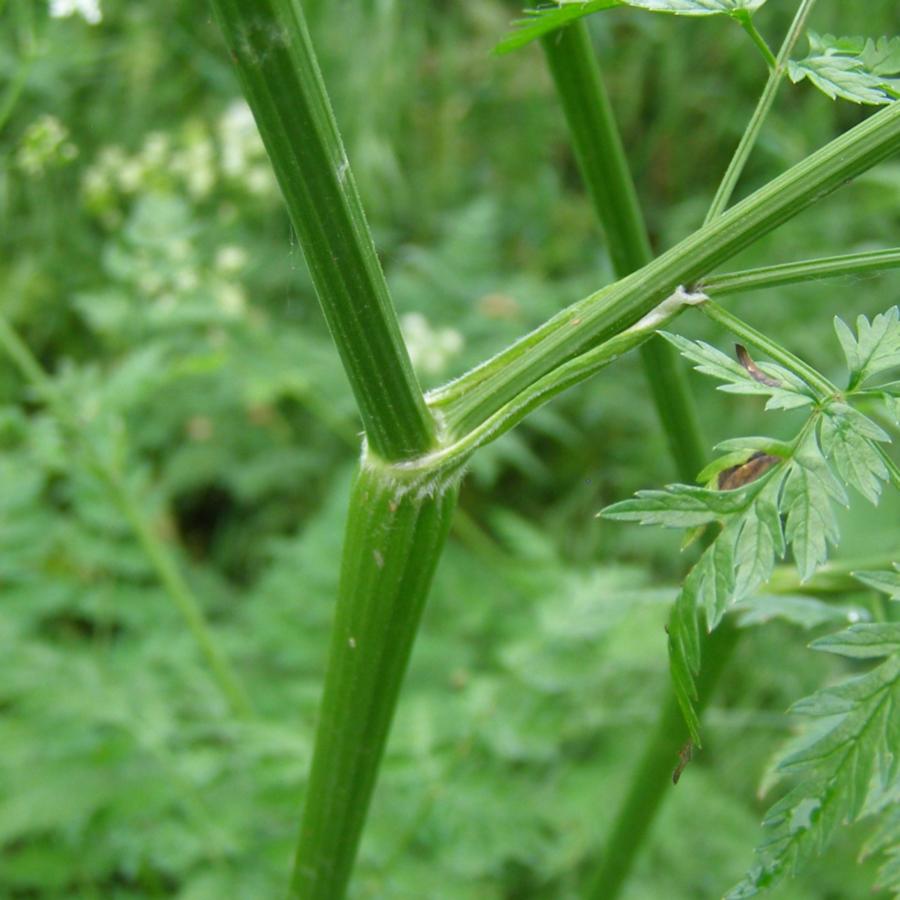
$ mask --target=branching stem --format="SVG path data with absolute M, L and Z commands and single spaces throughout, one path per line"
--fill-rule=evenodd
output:
M 706 225 L 722 214 L 729 204 L 735 188 L 758 138 L 764 123 L 773 105 L 794 47 L 802 33 L 817 0 L 803 0 L 776 58 L 757 32 L 748 15 L 742 24 L 757 44 L 762 41 L 763 52 L 770 64 L 770 74 L 760 99 L 715 195 L 706 217 Z

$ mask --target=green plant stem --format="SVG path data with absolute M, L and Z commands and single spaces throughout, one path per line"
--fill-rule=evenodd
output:
M 587 900 L 612 900 L 617 897 L 630 872 L 636 857 L 663 801 L 668 796 L 673 780 L 673 772 L 679 760 L 679 755 L 690 742 L 690 735 L 679 705 L 671 689 L 667 685 L 666 694 L 656 727 L 646 746 L 631 781 L 630 787 L 603 851 L 599 867 L 593 875 L 584 896 Z M 704 641 L 704 666 L 697 679 L 698 700 L 696 706 L 698 713 L 706 707 L 739 637 L 739 630 L 729 622 L 725 622 Z
M 807 580 L 802 580 L 794 565 L 777 565 L 763 590 L 764 592 L 785 595 L 796 594 L 826 597 L 830 595 L 841 595 L 866 590 L 851 573 L 869 570 L 889 569 L 895 557 L 890 555 L 830 561 L 823 565 Z
M 628 327 L 683 285 L 694 285 L 728 259 L 827 194 L 900 149 L 900 104 L 892 104 L 817 151 L 637 272 L 563 310 L 540 327 L 482 365 L 429 396 L 434 406 L 441 410 L 450 429 L 463 431 L 484 420 L 525 387 L 568 359 Z
M 322 79 L 298 0 L 214 0 L 213 4 L 227 44 L 274 169 L 324 313 L 354 392 L 371 449 L 390 462 L 426 452 L 434 442 L 434 428 L 412 368 Z
M 816 0 L 803 0 L 778 53 L 777 58 L 773 58 L 771 52 L 763 40 L 764 54 L 770 62 L 770 74 L 756 108 L 719 186 L 706 216 L 704 224 L 708 224 L 718 217 L 728 206 L 734 191 L 773 104 L 785 73 L 794 47 L 802 34 Z M 754 39 L 762 40 L 748 15 L 744 26 Z
M 839 393 L 839 389 L 815 369 L 764 334 L 715 302 L 710 301 L 702 305 L 702 310 L 707 317 L 721 325 L 734 335 L 757 350 L 764 353 L 806 382 L 816 393 L 820 402 L 833 397 Z
M 769 266 L 712 276 L 704 280 L 702 290 L 714 298 L 745 292 L 829 278 L 871 274 L 900 267 L 900 248 L 863 252 Z
M 615 118 L 586 26 L 580 19 L 571 25 L 542 39 L 541 43 L 568 123 L 581 173 L 606 236 L 611 259 L 617 276 L 621 278 L 639 269 L 651 261 L 653 253 Z M 697 413 L 689 389 L 685 370 L 674 348 L 657 336 L 641 345 L 640 351 L 646 377 L 680 477 L 691 481 L 704 464 L 704 443 Z
M 349 878 L 398 695 L 430 584 L 457 499 L 453 484 L 431 482 L 427 492 L 411 489 L 387 467 L 363 465 L 352 492 L 343 556 L 340 587 L 312 767 L 307 789 L 290 896 L 299 900 L 336 900 L 343 895 Z
M 201 605 L 174 562 L 165 546 L 148 522 L 139 501 L 119 471 L 94 447 L 68 404 L 23 340 L 4 317 L 0 315 L 0 345 L 64 427 L 78 440 L 124 516 L 169 598 L 185 622 L 222 694 L 232 711 L 239 717 L 250 717 L 252 708 L 246 691 L 213 637 Z
M 751 39 L 764 58 L 770 70 L 775 68 L 778 63 L 776 58 L 768 44 L 756 28 L 751 15 L 747 12 L 743 10 L 744 14 L 737 19 L 741 26 Z

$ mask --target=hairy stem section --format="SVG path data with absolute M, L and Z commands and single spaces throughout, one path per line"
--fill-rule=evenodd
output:
M 327 672 L 290 893 L 297 900 L 338 900 L 346 890 L 401 686 L 431 581 L 443 548 L 457 498 L 455 479 L 442 480 L 440 475 L 407 481 L 386 465 L 363 463 L 352 490 L 344 545 L 340 585 Z

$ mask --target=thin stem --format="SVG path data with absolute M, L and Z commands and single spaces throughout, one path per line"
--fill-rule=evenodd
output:
M 776 58 L 768 44 L 756 28 L 752 17 L 748 12 L 744 11 L 744 15 L 740 16 L 738 19 L 742 27 L 762 54 L 768 66 L 771 70 L 777 67 L 778 63 Z
M 0 314 L 0 345 L 60 422 L 79 442 L 125 517 L 169 598 L 185 622 L 229 707 L 239 717 L 249 717 L 252 713 L 250 701 L 240 681 L 215 641 L 200 604 L 175 564 L 163 543 L 147 521 L 140 502 L 118 470 L 93 445 L 69 405 L 26 344 L 4 317 Z
M 718 297 L 750 291 L 829 278 L 869 274 L 900 267 L 900 248 L 841 255 L 757 268 L 718 275 L 705 279 L 702 285 L 703 290 L 711 296 Z
M 755 145 L 764 123 L 772 107 L 785 72 L 793 49 L 802 33 L 817 0 L 803 0 L 782 45 L 776 59 L 766 45 L 765 50 L 770 60 L 770 73 L 762 95 L 715 195 L 706 217 L 706 225 L 722 214 L 728 206 L 734 190 Z M 747 20 L 751 36 L 759 36 L 748 15 Z
M 702 305 L 702 310 L 707 317 L 721 325 L 737 337 L 774 360 L 799 377 L 815 391 L 821 402 L 841 393 L 838 388 L 815 369 L 773 340 L 715 302 L 710 301 Z
M 900 491 L 900 467 L 894 460 L 885 447 L 881 444 L 874 444 L 874 446 L 885 465 L 887 469 L 894 487 Z
M 352 387 L 372 450 L 389 462 L 425 453 L 434 443 L 434 429 L 402 339 L 391 300 L 314 53 L 301 6 L 296 0 L 213 0 L 218 19 L 274 169 L 322 307 Z
M 900 103 L 891 104 L 814 153 L 637 272 L 568 307 L 515 344 L 431 395 L 431 403 L 442 410 L 450 429 L 463 432 L 483 421 L 523 389 L 563 362 L 627 328 L 677 290 L 679 285 L 694 285 L 721 264 L 796 214 L 900 149 Z
M 541 43 L 566 116 L 580 170 L 605 233 L 610 254 L 617 276 L 621 278 L 646 265 L 652 258 L 651 245 L 616 121 L 586 25 L 581 20 L 544 38 Z M 692 480 L 704 464 L 704 441 L 684 369 L 674 348 L 659 338 L 652 338 L 640 347 L 641 357 L 653 398 L 680 476 L 683 480 Z

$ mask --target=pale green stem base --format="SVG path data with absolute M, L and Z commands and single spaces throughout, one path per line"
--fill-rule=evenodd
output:
M 382 469 L 361 469 L 352 490 L 343 555 L 340 587 L 313 760 L 306 796 L 290 896 L 299 900 L 336 900 L 343 896 L 351 873 L 397 700 L 434 571 L 443 549 L 458 494 L 453 485 L 435 485 L 431 495 L 408 490 Z

